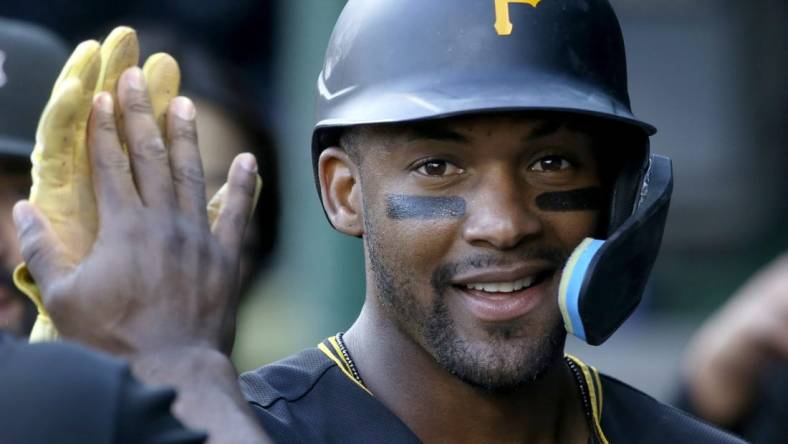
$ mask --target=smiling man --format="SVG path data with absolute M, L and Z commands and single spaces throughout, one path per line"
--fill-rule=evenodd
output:
M 627 90 L 623 41 L 615 15 L 606 0 L 349 0 L 336 26 L 318 82 L 318 118 L 311 147 L 319 192 L 329 222 L 340 232 L 363 239 L 367 283 L 365 304 L 350 329 L 294 356 L 242 376 L 240 385 L 256 416 L 248 416 L 231 364 L 219 351 L 235 313 L 233 284 L 245 225 L 254 202 L 256 162 L 249 156 L 238 156 L 229 174 L 230 192 L 213 226 L 209 228 L 195 129 L 195 109 L 187 99 L 173 99 L 167 113 L 167 145 L 160 135 L 140 68 L 125 70 L 117 90 L 127 151 L 120 145 L 111 94 L 97 95 L 89 118 L 79 69 L 63 85 L 47 114 L 65 118 L 67 134 L 86 123 L 100 227 L 93 247 L 79 264 L 65 250 L 61 240 L 30 203 L 16 204 L 15 217 L 25 258 L 41 292 L 42 300 L 62 334 L 131 358 L 139 375 L 176 385 L 181 395 L 174 409 L 190 425 L 206 427 L 227 442 L 260 442 L 254 418 L 276 442 L 408 443 L 412 442 L 621 443 L 733 443 L 741 441 L 685 415 L 563 353 L 567 332 L 595 346 L 605 341 L 637 306 L 660 245 L 672 187 L 671 161 L 649 152 L 648 139 L 656 129 L 632 115 Z M 86 42 L 90 63 L 69 66 L 95 66 L 97 43 Z M 90 93 L 97 78 L 86 75 Z M 75 103 L 65 93 L 82 92 Z
M 637 306 L 661 241 L 672 185 L 670 160 L 650 153 L 647 140 L 656 130 L 631 114 L 623 42 L 616 16 L 605 0 L 350 0 L 336 24 L 318 82 L 317 120 L 312 149 L 318 188 L 328 220 L 340 232 L 363 239 L 367 282 L 365 303 L 356 322 L 348 329 L 299 354 L 242 376 L 241 385 L 266 431 L 280 442 L 338 442 L 721 443 L 738 441 L 603 374 L 563 352 L 567 331 L 595 346 L 605 341 Z
M 322 169 L 331 220 L 346 233 L 365 236 L 369 260 L 368 272 L 375 286 L 368 289 L 368 298 L 378 303 L 367 305 L 357 326 L 363 330 L 391 323 L 392 340 L 403 345 L 413 342 L 429 354 L 425 357 L 465 382 L 491 391 L 506 390 L 537 379 L 561 358 L 564 333 L 556 296 L 560 269 L 573 249 L 584 238 L 594 234 L 600 218 L 600 174 L 590 135 L 569 129 L 557 115 L 543 118 L 534 115 L 504 114 L 454 118 L 415 125 L 367 127 L 351 130 L 341 143 L 346 149 L 330 148 L 323 152 Z M 354 202 L 332 189 L 351 190 L 354 186 L 360 189 L 361 202 Z M 347 343 L 364 345 L 357 328 L 351 329 L 346 336 Z M 382 332 L 371 331 L 360 334 L 380 336 Z

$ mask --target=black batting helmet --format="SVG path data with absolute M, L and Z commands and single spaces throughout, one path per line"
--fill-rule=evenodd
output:
M 605 341 L 638 305 L 660 245 L 672 187 L 670 159 L 649 154 L 648 137 L 656 132 L 653 126 L 633 116 L 628 93 L 625 51 L 620 25 L 607 0 L 349 0 L 338 20 L 328 46 L 324 67 L 318 78 L 317 117 L 311 144 L 314 168 L 323 149 L 336 144 L 343 129 L 356 125 L 408 122 L 490 112 L 517 111 L 559 112 L 596 117 L 619 126 L 632 136 L 627 139 L 630 161 L 617 173 L 605 239 L 590 239 L 580 245 L 563 271 L 559 301 L 567 330 L 594 345 Z
M 17 159 L 24 160 L 31 155 L 34 145 L 34 138 L 38 119 L 49 97 L 52 87 L 60 69 L 68 58 L 69 54 L 66 44 L 50 31 L 33 24 L 0 17 L 0 117 L 0 157 L 7 159 Z

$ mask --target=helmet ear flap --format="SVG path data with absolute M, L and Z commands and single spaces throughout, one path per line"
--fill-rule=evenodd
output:
M 650 153 L 648 136 L 639 128 L 604 119 L 573 116 L 568 116 L 573 121 L 569 124 L 576 130 L 590 135 L 598 168 L 600 183 L 604 193 L 603 208 L 594 238 L 605 239 L 623 224 L 633 213 L 637 199 L 638 190 L 646 172 Z
M 648 168 L 649 162 L 649 142 L 648 137 L 643 136 L 638 139 L 628 138 L 626 143 L 630 143 L 636 145 L 627 147 L 618 152 L 628 154 L 620 168 L 613 184 L 607 230 L 605 237 L 614 232 L 633 214 L 638 197 L 638 191 Z
M 558 299 L 566 330 L 591 345 L 600 345 L 622 324 L 638 305 L 645 288 L 647 279 L 658 253 L 667 216 L 672 188 L 672 165 L 668 158 L 652 155 L 647 163 L 646 170 L 641 179 L 631 215 L 604 240 L 587 238 L 574 250 L 562 271 Z

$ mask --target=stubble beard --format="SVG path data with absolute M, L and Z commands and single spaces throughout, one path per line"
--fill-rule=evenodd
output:
M 551 321 L 547 330 L 539 334 L 539 329 L 528 325 L 511 326 L 505 325 L 485 327 L 486 338 L 482 340 L 472 340 L 464 337 L 457 328 L 448 308 L 447 293 L 452 286 L 445 281 L 450 269 L 457 269 L 457 264 L 442 267 L 435 271 L 432 281 L 433 294 L 431 305 L 424 306 L 415 295 L 408 278 L 412 273 L 395 260 L 389 260 L 371 227 L 366 227 L 365 236 L 369 260 L 380 304 L 386 314 L 400 330 L 427 351 L 442 368 L 467 384 L 491 393 L 509 392 L 529 385 L 539 380 L 562 357 L 566 334 L 559 317 Z M 556 256 L 563 253 L 552 251 L 549 255 Z M 524 331 L 531 331 L 531 335 L 520 335 Z

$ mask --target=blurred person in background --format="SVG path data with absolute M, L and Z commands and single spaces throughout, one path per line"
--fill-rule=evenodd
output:
M 18 337 L 27 337 L 35 317 L 35 308 L 32 302 L 14 286 L 11 278 L 14 267 L 21 262 L 21 256 L 12 218 L 12 208 L 15 202 L 26 197 L 30 188 L 30 155 L 33 149 L 36 124 L 51 91 L 53 82 L 68 56 L 67 46 L 63 40 L 45 29 L 26 23 L 0 17 L 0 328 Z
M 273 36 L 280 0 L 242 0 L 231 2 L 220 0 L 204 0 L 199 2 L 176 0 L 163 2 L 155 0 L 140 0 L 132 2 L 110 2 L 103 0 L 46 0 L 48 1 L 0 2 L 0 15 L 38 23 L 56 32 L 70 43 L 75 45 L 83 40 L 85 35 L 93 35 L 108 23 L 120 23 L 136 28 L 147 23 L 166 23 L 168 32 L 177 37 L 176 42 L 189 41 L 183 47 L 199 48 L 223 65 L 241 68 L 234 74 L 239 82 L 254 87 L 246 89 L 244 100 L 257 107 L 258 112 L 266 112 L 270 98 L 271 56 L 273 49 Z
M 784 443 L 788 434 L 788 253 L 784 253 L 749 279 L 715 315 L 705 322 L 691 342 L 684 356 L 684 382 L 679 406 L 705 419 L 735 432 L 755 444 L 773 444 Z

